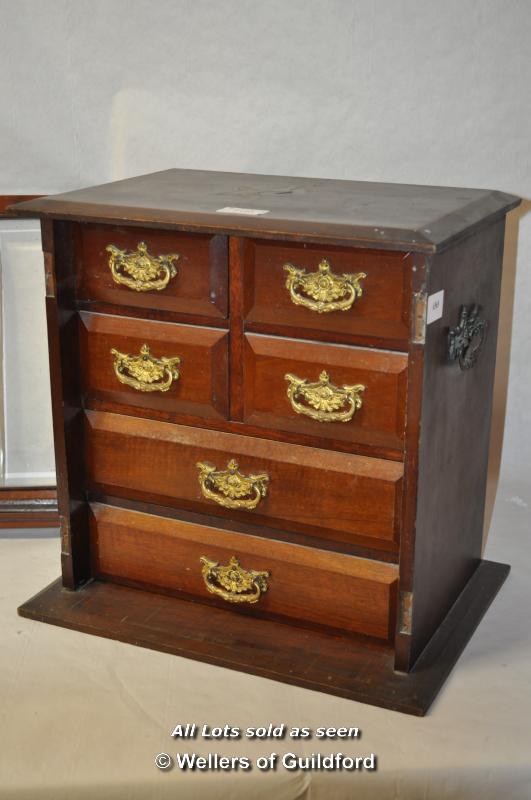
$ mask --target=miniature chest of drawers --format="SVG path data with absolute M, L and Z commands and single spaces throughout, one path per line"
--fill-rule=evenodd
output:
M 42 218 L 62 555 L 62 578 L 20 607 L 25 616 L 415 714 L 426 711 L 507 574 L 509 567 L 480 559 L 505 218 L 519 199 L 499 192 L 178 170 L 170 170 L 17 205 L 18 213 Z

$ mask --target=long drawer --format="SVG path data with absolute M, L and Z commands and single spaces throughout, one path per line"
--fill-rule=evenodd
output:
M 398 541 L 403 469 L 402 463 L 212 431 L 102 412 L 86 411 L 86 450 L 88 487 L 101 493 L 190 509 L 208 514 L 224 516 L 341 542 L 355 543 L 395 551 Z
M 281 542 L 271 543 L 261 538 L 99 504 L 92 504 L 90 521 L 93 570 L 96 577 L 129 581 L 142 586 L 182 593 L 229 608 L 240 607 L 258 614 L 281 616 L 387 639 L 392 635 L 398 570 L 397 566 Z

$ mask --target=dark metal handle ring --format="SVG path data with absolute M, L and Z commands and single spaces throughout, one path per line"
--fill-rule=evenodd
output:
M 488 322 L 480 316 L 480 308 L 476 303 L 468 307 L 464 305 L 460 309 L 459 321 L 456 327 L 449 330 L 448 337 L 448 357 L 450 361 L 458 360 L 459 365 L 462 370 L 470 369 L 476 364 L 483 346 L 486 337 Z

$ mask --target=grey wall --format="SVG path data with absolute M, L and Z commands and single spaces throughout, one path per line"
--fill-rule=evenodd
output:
M 133 0 L 0 0 L 1 19 L 0 78 L 3 111 L 0 126 L 0 192 L 55 192 L 173 166 L 343 178 L 496 188 L 531 197 L 530 141 L 531 7 L 529 0 L 257 0 L 193 1 Z M 504 462 L 507 469 L 527 469 L 531 464 L 531 314 L 531 217 L 528 204 L 520 214 L 518 252 L 515 243 L 517 219 L 510 222 L 498 380 L 494 450 L 500 446 L 514 296 L 514 310 Z

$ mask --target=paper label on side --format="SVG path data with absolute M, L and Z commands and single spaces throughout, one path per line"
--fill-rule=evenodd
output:
M 428 325 L 441 318 L 443 314 L 444 296 L 444 290 L 442 290 L 429 296 L 427 304 L 427 313 L 426 322 Z
M 247 208 L 231 207 L 225 207 L 216 210 L 216 213 L 237 214 L 242 215 L 253 216 L 257 216 L 269 213 L 269 210 L 251 209 Z

